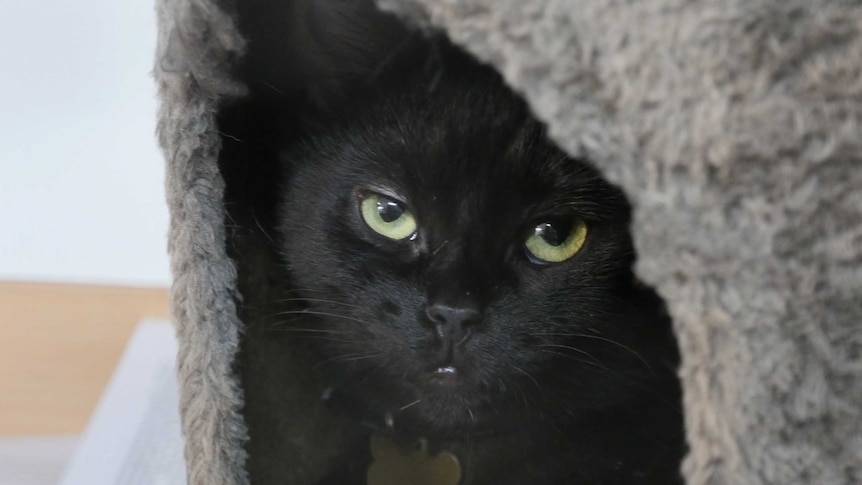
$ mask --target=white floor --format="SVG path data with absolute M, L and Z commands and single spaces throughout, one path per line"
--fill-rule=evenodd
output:
M 78 440 L 78 436 L 59 436 L 57 437 L 0 437 L 0 485 L 53 485 L 57 483 L 67 462 L 71 458 Z

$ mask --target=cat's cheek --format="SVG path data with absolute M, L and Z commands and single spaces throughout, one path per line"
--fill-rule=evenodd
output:
M 398 318 L 402 313 L 401 307 L 389 298 L 384 298 L 383 300 L 375 304 L 372 313 L 376 321 L 385 322 Z

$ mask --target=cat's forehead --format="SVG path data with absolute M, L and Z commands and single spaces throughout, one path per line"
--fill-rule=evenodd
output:
M 607 199 L 609 209 L 613 209 L 613 198 L 601 193 L 608 188 L 596 170 L 583 161 L 569 157 L 548 139 L 543 125 L 534 119 L 524 101 L 505 86 L 493 71 L 480 69 L 463 75 L 453 74 L 445 76 L 429 90 L 415 85 L 405 94 L 390 93 L 364 106 L 357 118 L 350 122 L 341 139 L 346 168 L 354 185 L 371 189 L 383 187 L 417 210 L 444 211 L 451 220 L 457 215 L 484 217 L 500 213 L 521 219 L 542 211 L 552 212 L 562 207 L 595 206 L 595 200 Z

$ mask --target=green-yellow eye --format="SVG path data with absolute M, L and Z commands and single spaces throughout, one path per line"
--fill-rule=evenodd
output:
M 370 193 L 361 199 L 360 208 L 361 214 L 366 224 L 377 233 L 394 240 L 400 240 L 408 238 L 416 233 L 417 225 L 414 217 L 410 211 L 406 209 L 402 203 L 380 194 Z
M 525 246 L 530 256 L 539 262 L 548 263 L 558 263 L 569 259 L 579 252 L 584 245 L 588 231 L 586 223 L 580 220 L 576 220 L 569 222 L 549 222 L 538 224 L 531 235 L 525 240 Z

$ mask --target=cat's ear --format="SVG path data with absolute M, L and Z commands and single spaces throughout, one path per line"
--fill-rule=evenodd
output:
M 418 33 L 411 30 L 393 16 L 379 11 L 371 0 L 297 0 L 291 27 L 297 73 L 301 76 L 305 95 L 311 109 L 331 113 L 355 96 L 360 96 L 374 82 L 375 78 Z

